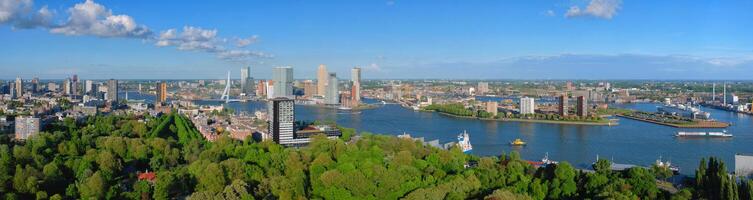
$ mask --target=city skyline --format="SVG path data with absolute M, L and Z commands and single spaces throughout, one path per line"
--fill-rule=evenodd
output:
M 430 5 L 417 2 L 391 1 L 296 3 L 243 2 L 233 6 L 218 4 L 200 7 L 194 4 L 100 1 L 75 1 L 71 2 L 15 0 L 4 0 L 0 12 L 0 42 L 6 46 L 0 49 L 0 79 L 26 78 L 59 79 L 75 74 L 92 79 L 223 79 L 226 71 L 250 66 L 255 78 L 271 77 L 272 67 L 291 66 L 296 68 L 294 78 L 315 79 L 318 64 L 326 64 L 329 72 L 347 74 L 352 67 L 359 66 L 364 70 L 364 79 L 695 79 L 751 79 L 744 75 L 753 72 L 753 41 L 748 37 L 752 32 L 753 15 L 745 10 L 752 2 L 737 1 L 709 4 L 701 2 L 672 1 L 654 2 L 628 2 L 617 0 L 594 0 L 523 2 L 499 2 L 485 1 L 461 4 L 453 1 L 440 1 Z M 197 11 L 209 15 L 194 16 Z

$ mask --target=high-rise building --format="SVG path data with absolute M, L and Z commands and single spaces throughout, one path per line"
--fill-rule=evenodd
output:
M 327 87 L 328 81 L 328 73 L 325 65 L 321 64 L 318 69 L 317 74 L 317 91 L 319 96 L 326 96 Z
M 293 98 L 293 69 L 290 67 L 277 67 L 273 69 L 273 75 L 272 80 L 274 84 L 273 87 L 274 98 L 281 97 L 289 98 Z
M 266 85 L 267 87 L 266 81 L 263 80 L 259 80 L 259 82 L 256 86 L 256 96 L 259 97 L 267 96 L 267 90 Z
M 588 112 L 587 99 L 585 96 L 578 96 L 577 99 L 577 108 L 576 112 L 577 116 L 583 117 L 587 117 L 588 116 Z
M 162 104 L 160 103 L 165 103 L 167 99 L 167 85 L 165 81 L 164 81 L 160 83 L 158 89 L 157 103 Z
M 31 88 L 32 93 L 36 93 L 39 92 L 39 79 L 38 77 L 34 77 L 32 80 L 32 90 Z
M 354 67 L 351 71 L 352 86 L 351 91 L 351 105 L 353 106 L 357 106 L 360 104 L 361 98 L 361 68 L 359 67 Z
M 86 80 L 85 83 L 84 92 L 88 94 L 93 92 L 94 86 L 94 85 L 92 80 Z
M 311 98 L 319 93 L 317 93 L 317 88 L 314 84 L 312 80 L 305 80 L 303 83 L 304 93 L 304 97 L 309 98 Z
M 254 92 L 255 88 L 253 79 L 250 74 L 251 70 L 251 66 L 247 67 L 241 68 L 241 92 L 246 95 L 249 96 L 254 95 Z
M 11 98 L 17 98 L 16 93 L 15 85 L 14 82 L 9 81 L 8 84 L 8 92 Z
M 23 140 L 27 139 L 31 136 L 35 135 L 39 133 L 40 119 L 38 118 L 33 117 L 29 116 L 18 116 L 15 120 L 15 139 L 19 140 Z
M 273 98 L 268 104 L 268 130 L 268 134 L 272 137 L 273 141 L 279 144 L 291 144 L 294 140 L 294 133 L 295 129 L 294 124 L 295 123 L 294 112 L 295 105 L 293 100 L 285 98 Z
M 328 83 L 326 89 L 326 94 L 324 95 L 326 100 L 325 102 L 326 104 L 335 105 L 339 104 L 339 89 L 338 80 L 336 74 L 337 73 L 330 73 L 327 81 Z
M 75 96 L 80 95 L 79 92 L 79 85 L 78 76 L 74 74 L 72 77 L 71 82 L 71 95 Z
M 558 98 L 559 102 L 558 113 L 560 116 L 568 116 L 568 114 L 569 100 L 567 94 L 563 94 Z
M 118 100 L 118 80 L 112 79 L 111 79 L 107 81 L 107 101 L 112 102 L 117 102 Z
M 526 97 L 522 97 L 524 98 L 520 98 L 520 108 L 519 113 L 522 114 L 534 114 L 535 112 L 535 102 L 534 98 Z
M 15 81 L 15 96 L 19 98 L 22 98 L 23 94 L 23 82 L 21 78 L 19 77 L 17 77 Z
M 477 93 L 480 94 L 484 94 L 489 92 L 489 87 L 487 82 L 479 82 L 478 85 L 478 89 Z
M 63 94 L 66 95 L 70 95 L 71 93 L 71 80 L 69 78 L 65 78 L 67 79 L 64 79 L 62 87 L 63 91 Z
M 485 111 L 491 114 L 491 116 L 496 116 L 498 113 L 498 102 L 494 101 L 488 101 L 490 102 L 486 102 Z

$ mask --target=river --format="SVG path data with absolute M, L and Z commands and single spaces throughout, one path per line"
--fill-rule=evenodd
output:
M 355 128 L 358 132 L 366 131 L 374 133 L 395 135 L 408 133 L 415 137 L 424 137 L 428 140 L 438 139 L 443 143 L 455 141 L 458 134 L 468 130 L 473 148 L 472 154 L 483 156 L 495 156 L 505 152 L 518 151 L 524 159 L 538 160 L 548 153 L 551 160 L 567 161 L 579 168 L 588 168 L 598 155 L 618 163 L 648 166 L 661 157 L 680 167 L 682 174 L 692 175 L 697 167 L 701 158 L 715 156 L 724 160 L 731 171 L 734 167 L 734 154 L 739 153 L 753 153 L 753 120 L 752 116 L 707 108 L 702 110 L 711 112 L 711 117 L 719 121 L 732 122 L 732 126 L 726 129 L 729 133 L 734 134 L 734 138 L 728 139 L 705 138 L 701 139 L 683 139 L 672 136 L 681 129 L 621 118 L 617 126 L 598 126 L 492 121 L 456 118 L 435 113 L 413 111 L 394 104 L 386 104 L 374 109 L 359 111 L 340 111 L 332 109 L 309 106 L 296 106 L 296 120 L 333 120 L 342 126 Z M 239 111 L 252 112 L 258 110 L 265 110 L 265 102 L 230 102 L 229 107 Z M 637 103 L 635 104 L 617 104 L 612 106 L 648 111 L 655 111 L 658 104 L 650 103 Z M 528 143 L 525 147 L 513 147 L 507 144 L 518 137 Z M 197 101 L 196 103 L 217 105 L 222 102 Z M 722 131 L 719 129 L 701 129 L 705 131 Z M 366 99 L 367 104 L 376 102 Z

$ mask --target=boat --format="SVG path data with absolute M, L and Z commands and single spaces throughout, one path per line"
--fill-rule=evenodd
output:
M 680 168 L 676 166 L 672 165 L 670 161 L 663 162 L 660 156 L 659 159 L 656 160 L 656 165 L 659 167 L 664 167 L 669 169 L 672 173 L 676 175 L 679 174 Z
M 459 134 L 458 137 L 458 141 L 457 145 L 461 148 L 464 153 L 468 153 L 472 150 L 472 146 L 470 142 L 469 135 L 464 129 L 463 133 Z
M 552 164 L 558 164 L 558 161 L 554 161 L 549 159 L 548 155 L 548 151 L 542 159 L 541 162 L 545 164 L 545 165 Z
M 725 130 L 721 132 L 677 132 L 675 135 L 675 137 L 709 137 L 728 138 L 733 137 L 733 135 L 731 134 L 726 133 L 726 130 Z
M 510 145 L 515 146 L 522 146 L 526 145 L 526 142 L 525 142 L 518 138 L 518 139 L 513 140 L 515 141 L 510 142 Z

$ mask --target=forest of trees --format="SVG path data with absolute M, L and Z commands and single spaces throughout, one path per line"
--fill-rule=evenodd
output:
M 109 115 L 92 117 L 80 122 L 69 119 L 45 128 L 49 132 L 42 133 L 22 143 L 14 143 L 4 139 L 0 146 L 0 198 L 7 199 L 169 199 L 173 198 L 208 199 L 537 199 L 750 199 L 753 184 L 749 180 L 741 181 L 729 176 L 723 163 L 714 158 L 702 161 L 694 180 L 688 180 L 689 186 L 673 194 L 658 187 L 656 179 L 665 179 L 668 175 L 664 168 L 633 168 L 623 172 L 609 171 L 610 161 L 600 160 L 594 165 L 595 173 L 582 172 L 566 162 L 539 168 L 535 168 L 522 160 L 516 152 L 493 157 L 480 157 L 464 154 L 459 149 L 443 150 L 426 146 L 413 140 L 367 133 L 362 133 L 351 140 L 331 140 L 318 135 L 309 146 L 302 148 L 288 148 L 269 142 L 240 141 L 224 137 L 212 142 L 205 141 L 193 127 L 190 120 L 180 115 L 167 115 L 160 117 L 114 116 Z M 145 171 L 157 172 L 154 182 L 137 179 L 137 174 Z

